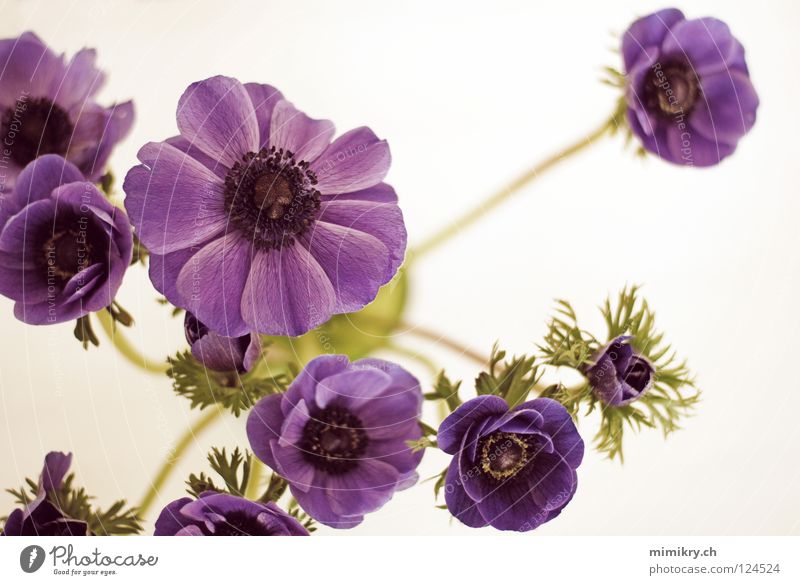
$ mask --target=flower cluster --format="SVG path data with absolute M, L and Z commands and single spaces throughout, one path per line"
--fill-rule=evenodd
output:
M 128 134 L 134 119 L 132 102 L 103 107 L 94 100 L 105 76 L 95 66 L 95 51 L 85 48 L 69 60 L 55 54 L 33 33 L 0 41 L 0 292 L 15 302 L 14 313 L 22 322 L 39 325 L 77 320 L 76 337 L 96 343 L 89 316 L 99 319 L 126 356 L 138 359 L 110 327 L 133 321 L 114 300 L 127 269 L 138 261 L 147 262 L 151 282 L 177 314 L 184 312 L 185 349 L 161 365 L 176 392 L 200 409 L 209 408 L 204 425 L 223 411 L 246 416 L 249 451 L 212 449 L 207 460 L 214 474 L 191 474 L 187 482 L 189 495 L 166 504 L 155 522 L 155 535 L 236 536 L 309 535 L 317 525 L 352 529 L 415 483 L 425 450 L 436 448 L 453 457 L 434 485 L 452 515 L 466 526 L 528 532 L 559 516 L 576 494 L 585 444 L 576 426 L 581 416 L 597 411 L 601 427 L 594 441 L 599 452 L 622 459 L 623 429 L 651 427 L 673 432 L 700 399 L 686 363 L 677 359 L 654 324 L 654 314 L 635 287 L 628 287 L 601 309 L 609 331 L 598 337 L 579 326 L 573 306 L 562 299 L 536 354 L 510 357 L 496 347 L 475 380 L 473 398 L 462 403 L 459 384 L 442 372 L 429 391 L 400 364 L 370 357 L 378 349 L 403 353 L 385 339 L 401 324 L 409 278 L 396 277 L 406 256 L 407 230 L 395 190 L 385 181 L 392 159 L 387 141 L 365 126 L 336 137 L 333 122 L 309 118 L 272 86 L 217 75 L 189 85 L 177 103 L 178 135 L 142 146 L 123 183 L 124 203 L 115 201 L 107 163 L 114 146 Z M 622 37 L 623 72 L 611 72 L 622 94 L 616 111 L 591 138 L 626 127 L 643 149 L 675 164 L 705 167 L 729 157 L 755 122 L 759 102 L 745 61 L 743 46 L 719 19 L 690 20 L 674 8 L 637 19 Z M 21 506 L 5 519 L 2 535 L 80 535 L 137 533 L 159 485 L 143 500 L 141 512 L 120 500 L 104 511 L 68 476 L 72 455 L 48 453 L 40 478 L 12 492 Z M 446 414 L 438 429 L 422 421 L 424 400 L 437 401 Z M 535 168 L 489 202 L 495 205 L 561 157 Z M 559 376 L 565 367 L 579 374 L 577 385 L 543 384 L 546 375 Z M 366 321 L 381 328 L 381 336 L 356 330 Z M 390 280 L 399 287 L 393 302 L 385 301 L 391 292 Z M 433 243 L 457 230 L 451 225 Z M 466 224 L 482 214 L 466 212 Z

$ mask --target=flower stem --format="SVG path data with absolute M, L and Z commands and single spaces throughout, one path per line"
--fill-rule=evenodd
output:
M 469 358 L 480 366 L 486 366 L 489 362 L 489 358 L 465 346 L 458 342 L 439 333 L 420 325 L 412 325 L 401 322 L 397 327 L 403 327 L 407 333 L 413 334 L 421 338 L 440 344 L 457 353 Z
M 509 183 L 485 200 L 456 219 L 413 249 L 409 257 L 413 261 L 435 249 L 462 230 L 475 223 L 489 212 L 509 199 L 543 173 L 567 158 L 587 148 L 615 128 L 619 124 L 616 112 L 593 131 L 579 140 L 540 162 Z
M 94 314 L 96 315 L 104 331 L 117 349 L 130 363 L 146 371 L 153 373 L 162 374 L 166 372 L 169 366 L 166 362 L 160 363 L 151 360 L 141 355 L 131 343 L 119 332 L 108 311 L 102 310 Z
M 260 487 L 262 475 L 264 470 L 264 466 L 260 460 L 255 455 L 251 455 L 250 460 L 250 465 L 249 476 L 245 490 L 245 498 L 252 500 L 257 500 L 260 495 Z
M 153 480 L 150 487 L 137 508 L 137 515 L 141 518 L 146 515 L 176 465 L 195 439 L 225 412 L 223 407 L 217 406 L 205 413 L 184 433 L 171 451 Z

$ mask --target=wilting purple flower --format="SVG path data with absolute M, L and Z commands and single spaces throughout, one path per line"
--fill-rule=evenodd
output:
M 374 299 L 380 286 L 392 279 L 405 254 L 406 232 L 394 189 L 382 181 L 390 166 L 389 146 L 366 127 L 356 128 L 331 142 L 335 129 L 330 121 L 312 119 L 293 107 L 275 88 L 224 77 L 215 77 L 190 85 L 179 102 L 177 120 L 181 135 L 159 143 L 147 143 L 137 154 L 142 164 L 130 170 L 125 181 L 126 205 L 138 235 L 151 254 L 150 276 L 154 286 L 176 305 L 191 311 L 212 330 L 233 338 L 253 332 L 297 336 L 328 320 L 332 314 L 356 311 Z
M 15 314 L 20 321 L 35 325 L 58 323 L 78 318 L 109 306 L 113 300 L 132 257 L 132 238 L 131 227 L 124 212 L 114 207 L 92 183 L 86 182 L 78 168 L 57 155 L 46 155 L 29 164 L 19 176 L 13 193 L 0 199 L 0 293 L 16 301 Z
M 399 366 L 378 359 L 364 359 L 350 364 L 346 356 L 324 355 L 310 361 L 284 394 L 267 396 L 258 402 L 248 417 L 247 432 L 251 447 L 256 456 L 288 481 L 292 494 L 308 514 L 322 523 L 339 528 L 349 528 L 361 523 L 364 514 L 377 510 L 390 500 L 396 490 L 408 488 L 417 481 L 416 469 L 422 457 L 422 451 L 413 452 L 406 443 L 421 438 L 419 423 L 422 399 L 419 381 Z
M 624 406 L 642 397 L 652 386 L 654 379 L 654 368 L 649 361 L 633 349 L 629 342 L 631 336 L 620 336 L 613 340 L 598 352 L 592 359 L 593 365 L 586 370 L 586 375 L 595 394 L 604 402 L 612 406 Z
M 51 452 L 46 455 L 44 465 L 39 480 L 37 497 L 24 509 L 15 509 L 9 516 L 0 535 L 7 536 L 87 536 L 88 528 L 85 522 L 69 518 L 60 510 L 59 503 L 49 499 L 50 494 L 60 489 L 64 478 L 71 464 L 72 454 L 66 454 L 58 452 Z
M 83 49 L 68 61 L 61 55 L 56 55 L 34 33 L 26 32 L 17 38 L 0 40 L 0 139 L 2 143 L 0 193 L 11 190 L 20 171 L 37 157 L 46 154 L 61 155 L 78 167 L 87 180 L 96 181 L 103 174 L 113 147 L 129 134 L 134 118 L 134 109 L 131 101 L 109 107 L 102 107 L 93 100 L 105 81 L 105 75 L 95 67 L 96 52 L 92 49 Z
M 492 526 L 503 530 L 526 531 L 533 529 L 557 516 L 573 497 L 577 487 L 577 469 L 583 458 L 584 444 L 569 414 L 561 404 L 548 398 L 539 398 L 522 404 L 510 410 L 506 401 L 495 395 L 477 397 L 464 403 L 443 421 L 438 432 L 438 447 L 453 456 L 445 478 L 445 501 L 451 513 L 463 523 L 472 527 Z
M 232 495 L 212 492 L 205 492 L 196 500 L 186 497 L 174 501 L 163 509 L 155 524 L 154 536 L 307 536 L 309 532 L 296 519 L 282 510 L 274 502 L 264 503 L 256 502 Z
M 633 23 L 623 36 L 622 50 L 627 81 L 627 117 L 633 132 L 640 138 L 645 149 L 673 163 L 691 166 L 714 166 L 734 151 L 739 140 L 754 125 L 759 101 L 750 79 L 742 45 L 731 33 L 726 24 L 714 18 L 687 20 L 678 9 L 665 9 L 640 19 Z
M 226 337 L 211 331 L 191 313 L 187 311 L 184 323 L 185 334 L 193 355 L 196 359 L 209 369 L 221 372 L 236 371 L 240 373 L 248 372 L 253 368 L 261 354 L 262 348 L 260 335 L 253 333 L 234 338 Z

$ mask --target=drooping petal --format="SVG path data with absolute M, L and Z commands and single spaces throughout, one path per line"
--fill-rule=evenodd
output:
M 181 297 L 186 304 L 185 308 L 193 313 L 201 321 L 214 331 L 228 337 L 237 337 L 247 334 L 250 330 L 242 315 L 242 295 L 250 270 L 251 245 L 237 232 L 230 232 L 205 246 L 184 265 L 177 279 L 177 288 Z
M 299 336 L 326 321 L 333 312 L 335 304 L 335 292 L 329 279 L 319 264 L 302 245 L 296 243 L 278 250 L 256 252 L 242 299 L 242 313 L 244 320 L 251 329 L 265 334 Z

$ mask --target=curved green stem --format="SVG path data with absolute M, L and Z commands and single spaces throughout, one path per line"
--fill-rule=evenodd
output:
M 408 257 L 413 261 L 428 253 L 439 246 L 462 230 L 476 222 L 489 212 L 509 199 L 543 173 L 567 158 L 587 148 L 619 125 L 616 112 L 600 126 L 579 140 L 537 164 L 472 209 L 468 211 L 445 227 L 414 248 Z
M 176 465 L 195 439 L 215 421 L 224 412 L 224 408 L 218 406 L 205 413 L 187 430 L 174 447 L 151 483 L 150 488 L 144 496 L 137 508 L 139 517 L 144 517 L 149 510 Z
M 440 333 L 419 325 L 412 325 L 402 322 L 398 326 L 405 328 L 407 332 L 422 338 L 444 346 L 453 351 L 469 358 L 480 366 L 486 366 L 489 362 L 489 358 Z
M 132 364 L 146 371 L 153 373 L 162 374 L 166 372 L 169 367 L 166 361 L 159 363 L 151 360 L 140 354 L 137 350 L 118 330 L 109 313 L 105 310 L 101 310 L 95 314 L 106 334 L 120 353 Z

